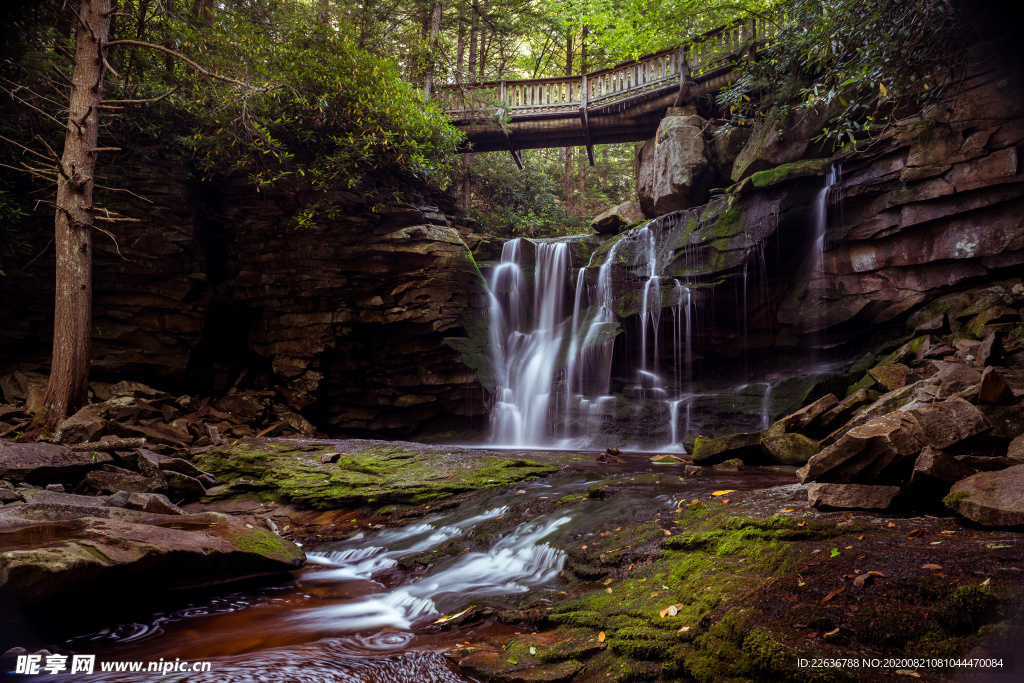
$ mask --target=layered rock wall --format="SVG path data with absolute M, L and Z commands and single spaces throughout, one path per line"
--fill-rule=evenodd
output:
M 132 195 L 118 199 L 118 209 L 141 222 L 116 224 L 117 245 L 105 235 L 96 235 L 93 377 L 97 379 L 134 378 L 180 392 L 222 392 L 231 388 L 276 389 L 284 403 L 315 418 L 321 428 L 355 434 L 408 434 L 473 430 L 486 409 L 476 370 L 483 361 L 481 325 L 485 285 L 461 234 L 429 197 L 410 203 L 370 204 L 354 194 L 337 193 L 330 197 L 338 214 L 317 228 L 294 228 L 292 218 L 304 202 L 322 198 L 300 188 L 258 193 L 246 179 L 227 180 L 212 186 L 196 186 L 180 165 L 154 162 L 130 171 Z M 10 362 L 46 364 L 50 352 L 53 302 L 53 260 L 49 251 L 33 263 L 0 279 L 0 295 L 9 303 L 0 314 L 0 356 Z

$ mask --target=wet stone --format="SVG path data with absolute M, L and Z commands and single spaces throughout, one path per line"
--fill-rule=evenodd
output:
M 884 510 L 890 507 L 900 492 L 900 488 L 896 486 L 881 486 L 846 484 L 815 483 L 808 486 L 808 501 L 811 506 L 818 509 L 851 509 Z

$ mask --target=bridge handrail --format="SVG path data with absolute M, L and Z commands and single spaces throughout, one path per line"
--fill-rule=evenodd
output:
M 478 110 L 480 106 L 467 106 L 467 94 L 479 93 L 481 104 L 493 109 L 493 102 L 485 104 L 488 95 L 509 113 L 575 113 L 581 107 L 588 109 L 606 106 L 659 89 L 680 81 L 683 74 L 698 76 L 721 66 L 731 57 L 741 52 L 744 47 L 768 40 L 776 34 L 775 24 L 763 17 L 752 17 L 746 20 L 738 20 L 712 30 L 676 46 L 586 74 L 570 76 L 503 80 L 469 84 L 440 86 L 435 91 L 434 97 L 442 102 L 449 114 Z

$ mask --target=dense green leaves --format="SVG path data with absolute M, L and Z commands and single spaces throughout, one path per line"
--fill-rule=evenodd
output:
M 889 122 L 891 115 L 947 106 L 964 57 L 965 34 L 951 3 L 943 0 L 793 0 L 779 19 L 779 33 L 756 62 L 743 65 L 739 78 L 717 98 L 734 125 L 744 125 L 777 109 L 826 107 L 833 115 L 819 140 L 835 146 L 879 132 Z

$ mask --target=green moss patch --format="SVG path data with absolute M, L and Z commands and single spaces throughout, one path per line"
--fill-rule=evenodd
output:
M 512 457 L 492 452 L 394 442 L 352 440 L 298 445 L 284 441 L 247 442 L 208 452 L 199 459 L 198 465 L 225 485 L 211 489 L 208 499 L 214 500 L 255 493 L 266 499 L 285 500 L 306 504 L 319 509 L 330 509 L 345 505 L 378 507 L 387 504 L 422 504 L 469 491 L 511 484 L 528 478 L 551 473 L 572 460 L 573 456 L 553 454 L 531 457 L 522 456 Z M 336 463 L 321 463 L 321 455 L 341 451 Z

